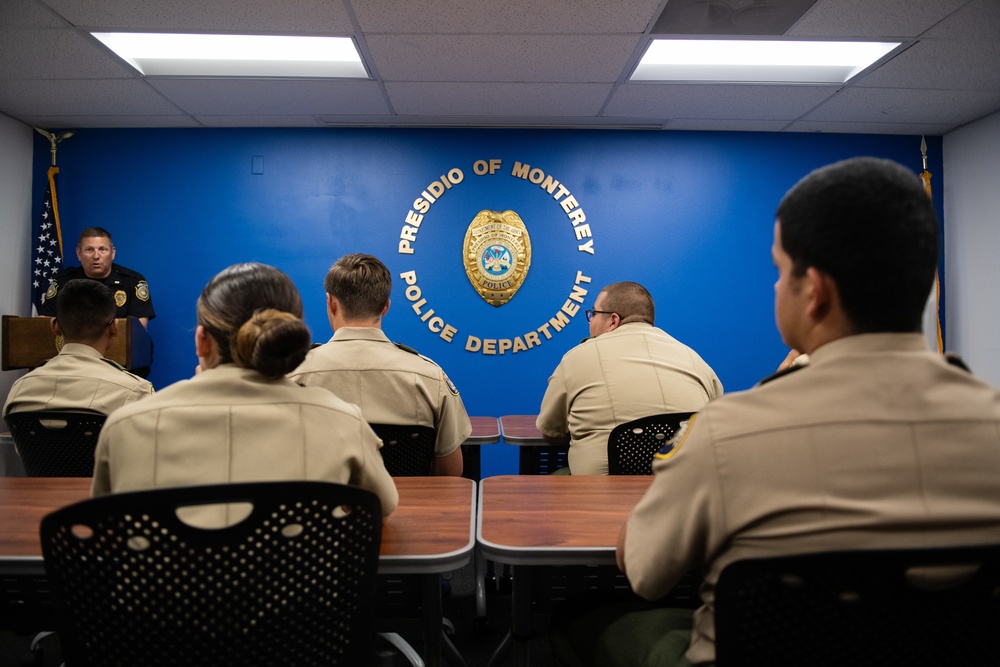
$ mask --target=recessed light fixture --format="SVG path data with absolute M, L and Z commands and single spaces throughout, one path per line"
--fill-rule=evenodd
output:
M 222 76 L 247 77 L 369 78 L 354 41 L 348 37 L 340 37 L 135 33 L 95 33 L 92 35 L 146 76 Z
M 899 46 L 899 42 L 776 41 L 770 40 L 715 40 L 655 39 L 650 44 L 631 77 L 631 81 L 718 82 L 751 83 L 809 83 L 832 84 L 845 82 Z

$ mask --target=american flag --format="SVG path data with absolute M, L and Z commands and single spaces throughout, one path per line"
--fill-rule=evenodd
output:
M 41 304 L 52 277 L 63 267 L 63 248 L 58 209 L 56 185 L 59 168 L 52 165 L 48 171 L 48 183 L 39 218 L 33 228 L 33 243 L 31 267 L 32 301 L 33 314 L 37 314 L 37 305 Z

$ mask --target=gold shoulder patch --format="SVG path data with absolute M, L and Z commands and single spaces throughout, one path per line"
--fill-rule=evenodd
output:
M 147 281 L 141 281 L 137 283 L 135 290 L 136 297 L 142 301 L 148 301 L 150 297 L 149 289 Z
M 45 294 L 44 298 L 46 301 L 51 300 L 55 298 L 58 292 L 58 285 L 56 281 L 52 280 Z
M 689 432 L 698 414 L 694 414 L 686 421 L 682 422 L 675 436 L 669 441 L 655 454 L 654 459 L 661 460 L 667 459 L 671 457 L 679 451 Z

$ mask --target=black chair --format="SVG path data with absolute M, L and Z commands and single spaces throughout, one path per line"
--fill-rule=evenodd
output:
M 16 412 L 8 414 L 5 419 L 28 477 L 92 477 L 94 468 L 94 453 L 100 431 L 106 419 L 106 415 L 94 412 L 54 411 L 39 411 L 35 412 Z
M 382 441 L 384 446 L 380 449 L 387 471 L 393 476 L 428 476 L 432 474 L 436 436 L 436 431 L 433 427 L 389 424 L 371 424 L 372 428 Z
M 738 561 L 723 569 L 715 593 L 717 667 L 765 666 L 772 667 L 897 666 L 916 667 L 950 665 L 981 667 L 998 664 L 1000 654 L 1000 545 L 987 546 L 838 552 Z M 925 568 L 967 566 L 956 580 L 953 570 L 948 583 L 942 583 L 943 572 L 931 573 Z
M 681 412 L 655 415 L 641 418 L 618 425 L 610 433 L 607 447 L 609 471 L 610 475 L 651 475 L 654 455 L 676 434 L 682 422 L 689 419 L 695 412 Z
M 360 488 L 324 482 L 291 481 L 180 487 L 108 495 L 77 503 L 46 516 L 41 523 L 42 552 L 59 613 L 57 620 L 64 655 L 70 666 L 184 666 L 369 665 L 373 640 L 372 612 L 382 528 L 381 504 L 376 495 Z M 244 502 L 253 507 L 245 520 L 222 529 L 203 529 L 190 526 L 177 515 L 187 506 Z

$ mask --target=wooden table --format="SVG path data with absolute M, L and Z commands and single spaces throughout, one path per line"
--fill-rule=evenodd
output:
M 536 426 L 537 415 L 506 415 L 499 418 L 501 434 L 506 443 L 519 446 L 519 474 L 524 475 L 550 474 L 559 468 L 567 466 L 568 444 L 557 445 L 549 443 L 538 430 Z
M 394 477 L 400 497 L 398 508 L 387 518 L 383 527 L 379 567 L 379 574 L 409 574 L 422 576 L 424 612 L 423 617 L 426 660 L 428 664 L 440 665 L 442 613 L 440 573 L 463 567 L 471 558 L 474 546 L 474 505 L 476 484 L 470 480 L 456 477 Z M 0 573 L 21 576 L 45 576 L 38 530 L 42 517 L 54 510 L 89 497 L 91 480 L 87 478 L 0 478 Z
M 481 480 L 481 454 L 480 447 L 484 445 L 498 443 L 500 439 L 500 430 L 499 421 L 496 417 L 480 416 L 471 416 L 470 420 L 472 425 L 472 431 L 470 435 L 461 446 L 463 458 L 463 477 L 477 481 Z
M 652 476 L 536 476 L 491 476 L 480 483 L 477 516 L 477 543 L 485 556 L 494 561 L 511 565 L 513 575 L 511 635 L 513 639 L 515 664 L 527 665 L 530 657 L 531 613 L 531 565 L 613 565 L 618 534 L 625 521 L 652 481 Z

